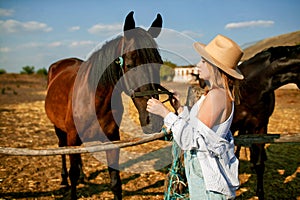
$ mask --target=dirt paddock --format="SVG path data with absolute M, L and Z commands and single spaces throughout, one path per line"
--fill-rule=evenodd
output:
M 56 148 L 58 142 L 52 126 L 45 114 L 44 103 L 46 81 L 45 77 L 12 74 L 0 75 L 0 147 L 37 148 Z M 0 155 L 0 200 L 7 199 L 68 199 L 69 191 L 60 187 L 60 172 L 61 166 L 60 156 L 35 157 L 23 156 L 12 156 Z M 300 153 L 300 144 L 293 143 L 291 144 L 275 144 L 267 145 L 268 160 L 266 164 L 265 179 L 265 199 L 300 199 Z M 121 177 L 123 184 L 123 199 L 163 199 L 164 193 L 164 182 L 168 166 L 142 172 L 137 169 L 129 171 L 121 171 Z M 269 124 L 269 132 L 276 133 L 284 133 L 289 132 L 300 133 L 300 92 L 296 89 L 277 89 L 276 94 L 276 107 Z M 86 183 L 78 185 L 78 195 L 82 200 L 91 199 L 113 199 L 109 186 L 108 168 L 91 154 L 82 155 L 84 167 L 83 169 L 86 174 Z M 255 199 L 256 175 L 251 169 L 248 161 L 249 157 L 249 152 L 247 148 L 242 148 L 243 155 L 240 161 L 240 174 L 241 186 L 237 193 L 237 200 L 248 199 Z M 156 141 L 127 149 L 130 152 L 156 151 L 168 145 L 166 141 Z M 186 93 L 186 85 L 180 84 L 164 84 L 170 89 L 179 90 L 183 97 Z M 134 131 L 124 123 L 124 128 L 121 127 L 121 135 L 122 139 L 131 137 Z M 155 160 L 156 164 L 162 160 Z

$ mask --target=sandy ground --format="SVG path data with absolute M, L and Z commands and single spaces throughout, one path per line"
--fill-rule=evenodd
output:
M 0 147 L 39 148 L 56 148 L 58 142 L 52 126 L 45 114 L 44 103 L 46 79 L 42 77 L 35 77 L 15 75 L 0 76 Z M 15 156 L 0 155 L 0 199 L 68 199 L 69 191 L 60 187 L 60 156 L 37 157 Z M 125 154 L 122 156 L 121 163 L 126 163 L 126 170 L 120 171 L 123 184 L 123 193 L 124 199 L 163 199 L 164 193 L 164 182 L 168 169 L 165 165 L 170 161 L 169 142 L 161 141 L 155 141 L 150 143 L 124 149 Z M 300 199 L 299 175 L 300 171 L 300 144 L 273 144 L 267 146 L 268 161 L 266 162 L 265 183 L 266 199 Z M 300 91 L 289 87 L 288 89 L 280 89 L 276 91 L 276 107 L 269 124 L 269 132 L 283 133 L 290 132 L 300 133 L 300 111 Z M 107 169 L 103 161 L 104 155 L 97 157 L 90 154 L 83 154 L 84 171 L 87 178 L 86 183 L 78 185 L 78 196 L 82 199 L 112 199 L 112 194 L 109 188 L 109 179 Z M 240 161 L 240 174 L 241 186 L 237 194 L 237 199 L 255 199 L 256 174 L 250 169 L 249 158 L 249 151 L 246 147 L 242 149 L 243 156 Z M 140 133 L 137 126 L 125 126 L 136 120 L 136 114 L 130 110 L 131 105 L 128 101 L 125 106 L 126 116 L 121 127 L 122 139 L 126 139 Z M 179 91 L 183 99 L 187 92 L 186 84 L 164 84 L 167 88 Z M 150 156 L 145 160 L 143 156 L 159 151 L 160 159 L 156 159 Z

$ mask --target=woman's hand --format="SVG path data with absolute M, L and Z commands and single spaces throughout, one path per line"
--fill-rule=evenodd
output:
M 166 117 L 169 112 L 172 112 L 169 109 L 158 100 L 154 98 L 152 98 L 148 100 L 147 104 L 147 108 L 146 110 L 151 113 L 158 115 L 164 118 Z

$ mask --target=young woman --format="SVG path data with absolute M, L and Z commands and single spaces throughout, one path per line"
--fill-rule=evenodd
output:
M 234 143 L 232 134 L 229 129 L 232 122 L 234 109 L 234 101 L 238 99 L 238 89 L 234 83 L 236 79 L 243 79 L 243 76 L 236 68 L 243 54 L 239 46 L 232 40 L 222 35 L 217 35 L 207 46 L 198 42 L 194 43 L 195 50 L 203 57 L 197 65 L 200 77 L 205 80 L 209 89 L 207 93 L 200 98 L 195 104 L 190 111 L 185 107 L 181 106 L 177 97 L 174 103 L 178 116 L 172 112 L 159 101 L 155 99 L 149 99 L 146 111 L 162 116 L 166 127 L 172 131 L 174 139 L 177 143 L 184 151 L 185 172 L 187 177 L 190 197 L 191 200 L 220 199 L 234 199 L 236 190 L 239 186 L 238 171 L 238 160 L 234 154 Z

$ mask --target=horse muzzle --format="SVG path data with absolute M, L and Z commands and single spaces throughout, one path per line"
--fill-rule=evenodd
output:
M 163 118 L 157 115 L 156 115 L 149 113 L 149 123 L 147 125 L 143 126 L 142 127 L 143 132 L 146 134 L 150 134 L 160 132 L 162 128 L 163 124 Z

